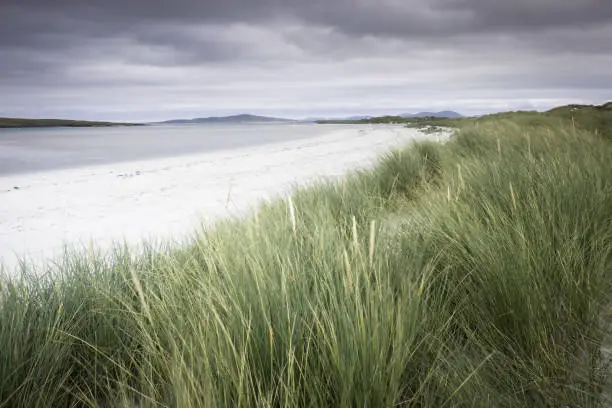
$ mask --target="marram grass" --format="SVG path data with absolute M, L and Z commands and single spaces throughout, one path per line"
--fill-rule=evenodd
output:
M 463 129 L 446 144 L 420 143 L 385 155 L 374 170 L 351 174 L 342 180 L 296 190 L 290 198 L 263 205 L 247 219 L 220 221 L 214 228 L 198 232 L 187 247 L 150 248 L 136 255 L 123 246 L 104 256 L 92 248 L 84 253 L 69 253 L 45 276 L 24 265 L 19 276 L 2 278 L 0 300 L 0 407 L 595 407 L 604 405 L 608 370 L 601 348 L 606 334 L 612 242 L 612 147 L 596 135 L 569 127 L 533 128 L 502 121 Z

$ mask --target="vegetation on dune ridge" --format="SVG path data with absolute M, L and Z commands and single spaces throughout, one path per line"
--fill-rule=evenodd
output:
M 319 121 L 319 123 L 384 124 L 405 124 L 409 127 L 420 128 L 437 128 L 442 127 L 461 128 L 504 119 L 511 120 L 521 125 L 532 126 L 550 126 L 567 125 L 571 122 L 573 126 L 578 126 L 585 130 L 601 134 L 608 139 L 612 139 L 612 101 L 601 105 L 579 105 L 575 104 L 558 107 L 542 113 L 535 111 L 520 111 L 496 113 L 477 117 L 446 118 L 432 117 L 420 117 L 414 118 L 398 116 L 385 116 L 349 121 Z
M 559 119 L 542 126 L 522 122 L 511 115 L 464 126 L 446 143 L 420 142 L 385 155 L 373 170 L 353 173 L 343 180 L 297 189 L 290 199 L 265 204 L 245 220 L 226 220 L 194 236 L 190 245 L 176 248 L 152 248 L 136 256 L 121 246 L 108 256 L 97 252 L 69 253 L 44 277 L 24 264 L 19 277 L 3 277 L 0 294 L 0 407 L 254 407 L 350 407 L 597 407 L 604 403 L 609 371 L 602 345 L 607 340 L 612 242 L 612 144 L 598 133 Z
M 20 128 L 43 127 L 98 127 L 121 126 L 139 126 L 142 124 L 132 123 L 105 122 L 95 121 L 83 121 L 59 119 L 34 119 L 12 118 L 4 118 L 0 117 L 0 128 Z

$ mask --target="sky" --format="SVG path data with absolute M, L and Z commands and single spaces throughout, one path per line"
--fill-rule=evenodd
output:
M 391 114 L 429 110 L 455 110 L 466 115 L 517 109 L 544 109 L 568 103 L 602 103 L 612 98 L 612 0 L 0 0 L 0 117 L 55 117 L 90 120 L 148 121 L 246 113 L 296 118 Z

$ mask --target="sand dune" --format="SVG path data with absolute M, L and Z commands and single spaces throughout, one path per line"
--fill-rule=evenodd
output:
M 0 257 L 8 268 L 13 268 L 18 257 L 26 256 L 37 262 L 48 260 L 61 253 L 64 245 L 86 247 L 91 240 L 103 250 L 114 242 L 141 243 L 143 239 L 156 240 L 181 239 L 196 229 L 199 224 L 247 210 L 260 201 L 289 191 L 294 184 L 307 183 L 322 177 L 337 177 L 354 168 L 368 166 L 381 154 L 393 146 L 405 144 L 412 139 L 437 137 L 424 135 L 417 131 L 397 126 L 365 126 L 359 129 L 334 130 L 320 137 L 198 155 L 11 176 L 0 178 Z

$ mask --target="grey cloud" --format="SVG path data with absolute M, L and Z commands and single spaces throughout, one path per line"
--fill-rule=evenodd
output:
M 84 2 L 79 0 L 9 0 L 2 8 L 2 13 L 13 20 L 15 15 L 20 24 L 31 15 L 63 17 L 78 26 L 85 22 L 90 34 L 94 36 L 96 23 L 102 21 L 116 29 L 129 31 L 131 26 L 144 22 L 148 24 L 158 21 L 185 23 L 193 22 L 224 23 L 240 21 L 255 23 L 268 22 L 280 19 L 293 18 L 303 21 L 309 25 L 324 25 L 355 35 L 380 35 L 428 37 L 439 37 L 487 32 L 515 32 L 519 29 L 536 31 L 553 27 L 581 26 L 608 23 L 612 20 L 612 2 L 597 0 L 423 0 L 406 1 L 402 0 L 238 0 L 178 0 L 174 1 L 158 0 L 104 0 Z M 26 32 L 55 32 L 51 23 L 38 20 L 35 28 L 31 23 Z
M 413 100 L 434 106 L 443 102 L 457 105 L 439 107 L 477 109 L 475 99 L 496 100 L 501 93 L 511 102 L 523 98 L 538 106 L 547 102 L 533 102 L 534 94 L 542 101 L 563 100 L 565 94 L 595 100 L 612 91 L 612 78 L 607 69 L 612 62 L 612 2 L 599 0 L 209 0 L 0 0 L 0 114 L 31 112 L 89 112 L 101 115 L 105 112 L 170 112 L 202 109 L 215 110 L 281 108 L 305 110 L 310 106 L 333 110 L 364 106 L 406 106 Z
M 556 33 L 549 38 L 548 45 L 567 48 L 577 51 L 612 42 L 602 35 L 581 40 L 581 35 L 572 35 L 571 41 L 554 41 L 558 33 L 573 27 L 582 29 L 612 24 L 612 2 L 600 0 L 417 0 L 413 1 L 393 0 L 205 0 L 102 0 L 85 2 L 78 0 L 4 0 L 0 8 L 0 47 L 9 48 L 20 47 L 37 51 L 59 49 L 86 44 L 89 39 L 116 37 L 131 38 L 152 46 L 170 46 L 180 62 L 187 62 L 195 56 L 196 60 L 240 58 L 254 54 L 238 43 L 220 41 L 212 35 L 209 39 L 197 38 L 181 27 L 203 25 L 228 25 L 239 23 L 267 26 L 289 21 L 307 27 L 317 27 L 355 39 L 367 37 L 393 37 L 411 41 L 419 41 L 433 47 L 456 41 L 465 36 L 500 35 L 545 36 L 547 31 Z M 293 39 L 295 46 L 309 46 L 307 31 L 302 37 Z

